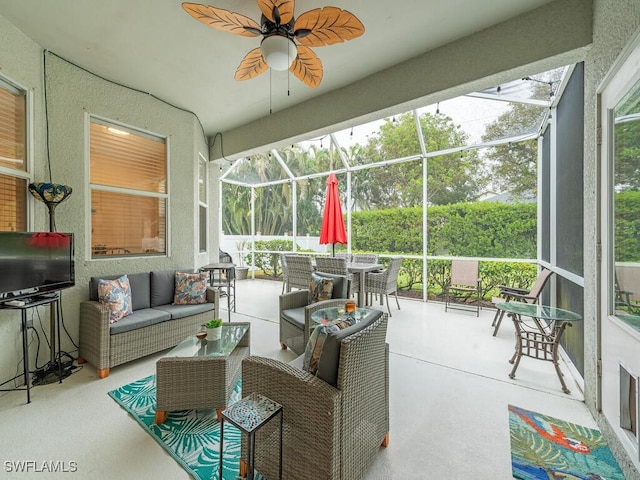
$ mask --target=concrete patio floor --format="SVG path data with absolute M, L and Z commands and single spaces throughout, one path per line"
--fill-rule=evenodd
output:
M 387 339 L 390 346 L 390 445 L 380 453 L 366 478 L 373 480 L 442 478 L 457 480 L 473 478 L 511 479 L 508 415 L 507 406 L 512 404 L 594 428 L 596 424 L 583 402 L 582 392 L 566 364 L 560 365 L 572 394 L 564 394 L 551 363 L 523 357 L 515 379 L 508 378 L 514 346 L 513 325 L 505 319 L 498 335 L 493 338 L 491 324 L 495 310 L 483 310 L 478 319 L 473 312 L 453 311 L 445 312 L 442 304 L 400 298 L 400 312 L 392 299 Z M 32 403 L 27 405 L 24 392 L 11 392 L 0 395 L 0 449 L 3 461 L 32 460 L 62 460 L 78 462 L 77 478 L 108 479 L 116 478 L 159 479 L 186 479 L 190 477 L 134 420 L 107 395 L 108 391 L 155 372 L 155 362 L 162 353 L 114 368 L 106 379 L 98 380 L 94 368 L 86 365 L 59 384 L 39 386 L 32 390 Z M 280 282 L 247 279 L 237 282 L 237 310 L 230 319 L 251 322 L 252 354 L 290 360 L 296 355 L 281 349 L 278 340 L 278 296 L 281 290 Z M 42 474 L 11 474 L 0 466 L 0 478 L 48 478 Z M 227 319 L 226 302 L 223 301 L 222 318 Z M 56 474 L 55 479 L 75 475 Z

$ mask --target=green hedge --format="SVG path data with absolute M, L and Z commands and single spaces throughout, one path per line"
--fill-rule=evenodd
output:
M 536 204 L 507 204 L 487 202 L 477 202 L 428 207 L 428 256 L 458 256 L 496 258 L 514 258 L 531 259 L 536 258 Z M 403 255 L 422 255 L 422 209 L 418 207 L 352 213 L 352 251 L 377 252 L 382 255 L 381 262 L 385 265 L 389 262 L 384 256 Z M 536 279 L 537 271 L 535 264 L 520 262 L 480 261 L 481 290 L 483 298 L 489 299 L 498 292 L 498 285 L 508 285 L 528 289 Z M 422 259 L 405 258 L 399 277 L 399 289 L 404 290 L 421 290 L 423 285 Z M 429 260 L 427 268 L 428 294 L 437 295 L 444 290 L 450 271 L 451 260 Z M 255 267 L 276 278 L 280 277 L 282 272 L 278 253 L 257 253 L 255 255 Z M 255 249 L 259 251 L 292 251 L 294 243 L 290 240 L 255 241 Z M 245 256 L 246 264 L 252 264 L 252 253 Z
M 476 202 L 427 207 L 428 255 L 506 258 L 536 258 L 537 249 L 536 244 L 537 229 L 536 216 L 536 205 L 530 203 L 506 204 L 490 202 Z M 402 254 L 422 254 L 423 237 L 422 226 L 422 208 L 414 207 L 352 213 L 352 249 Z

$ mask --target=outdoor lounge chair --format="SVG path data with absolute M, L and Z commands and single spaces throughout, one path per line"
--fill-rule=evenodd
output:
M 451 266 L 451 271 L 449 281 L 445 289 L 445 312 L 449 309 L 461 309 L 465 310 L 474 309 L 476 312 L 476 316 L 479 316 L 480 306 L 480 292 L 479 265 L 478 260 L 471 260 L 453 259 Z M 475 294 L 475 306 L 468 302 Z
M 528 303 L 537 303 L 540 295 L 549 278 L 553 272 L 547 268 L 543 268 L 540 272 L 535 282 L 530 290 L 519 288 L 499 285 L 500 290 L 499 297 L 493 300 L 493 303 L 498 303 L 504 301 L 510 301 L 514 300 L 521 301 Z M 497 309 L 492 325 L 494 328 L 493 336 L 496 336 L 505 312 L 502 310 Z

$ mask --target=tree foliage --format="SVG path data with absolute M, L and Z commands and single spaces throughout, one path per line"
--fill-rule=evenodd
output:
M 481 161 L 476 152 L 467 152 L 429 157 L 428 162 L 427 203 L 441 205 L 471 200 L 479 195 L 486 185 L 486 178 L 483 173 Z M 367 182 L 370 208 L 408 207 L 422 205 L 423 201 L 423 168 L 420 159 L 384 166 L 382 173 L 377 169 L 371 170 Z M 387 119 L 380 129 L 378 134 L 370 138 L 365 148 L 366 155 L 370 158 L 369 163 L 380 162 L 389 159 L 400 159 L 418 155 L 421 151 L 419 138 L 413 114 L 408 113 L 401 116 L 395 121 Z M 469 136 L 447 116 L 424 113 L 419 120 L 427 152 L 440 151 L 465 145 Z

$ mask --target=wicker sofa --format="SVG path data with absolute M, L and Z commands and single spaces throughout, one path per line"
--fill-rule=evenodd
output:
M 219 317 L 219 290 L 207 287 L 206 303 L 194 305 L 173 305 L 175 285 L 175 270 L 167 270 L 128 274 L 131 290 L 132 307 L 133 313 L 115 323 L 110 323 L 108 309 L 98 302 L 97 286 L 100 279 L 114 280 L 122 275 L 91 277 L 89 284 L 89 300 L 80 303 L 79 347 L 78 364 L 87 362 L 96 368 L 99 378 L 106 378 L 109 374 L 110 368 L 174 346 L 191 334 L 195 334 L 199 326 L 211 319 Z
M 356 480 L 364 478 L 380 448 L 388 443 L 389 421 L 389 361 L 386 340 L 388 314 L 376 310 L 360 322 L 339 332 L 329 334 L 324 343 L 318 371 L 315 376 L 301 368 L 300 357 L 290 364 L 269 358 L 250 356 L 242 361 L 242 384 L 243 396 L 253 392 L 257 392 L 283 405 L 283 478 L 290 480 Z M 255 468 L 268 478 L 278 478 L 279 422 L 271 422 L 256 432 Z M 242 459 L 247 460 L 247 445 L 243 440 Z

